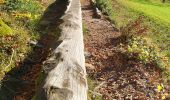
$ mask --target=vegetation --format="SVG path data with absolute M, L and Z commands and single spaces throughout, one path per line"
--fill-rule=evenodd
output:
M 12 35 L 12 33 L 13 33 L 11 28 L 7 25 L 0 19 L 0 36 L 8 35 Z
M 86 25 L 83 23 L 82 28 L 83 26 L 83 32 L 84 34 L 87 33 L 88 30 Z
M 126 50 L 125 54 L 126 54 L 128 58 L 132 59 L 136 59 L 140 61 L 141 63 L 145 65 L 147 64 L 151 64 L 164 70 L 164 75 L 168 81 L 169 79 L 170 81 L 170 70 L 167 70 L 170 65 L 169 60 L 168 62 L 168 57 L 163 53 L 161 53 L 161 51 L 159 47 L 154 43 L 153 43 L 151 39 L 147 37 L 145 37 L 145 35 L 148 31 L 146 30 L 148 30 L 147 26 L 145 26 L 141 25 L 144 17 L 141 17 L 140 15 L 140 17 L 135 20 L 135 21 L 130 23 L 120 31 L 122 31 L 122 36 L 125 42 L 126 42 L 124 46 L 125 46 Z
M 102 96 L 98 94 L 93 92 L 95 88 L 96 86 L 97 88 L 97 83 L 93 80 L 89 78 L 87 79 L 88 83 L 88 100 L 102 100 Z
M 170 15 L 170 4 L 166 3 L 162 4 L 163 3 L 157 0 L 115 0 L 111 3 L 107 4 L 108 3 L 104 3 L 100 2 L 103 0 L 95 0 L 101 5 L 99 5 L 101 9 L 107 9 L 107 7 L 112 8 L 110 7 L 111 5 L 109 4 L 113 4 L 112 7 L 113 14 L 110 16 L 112 20 L 114 20 L 116 27 L 122 32 L 122 36 L 123 38 L 126 42 L 125 44 L 121 44 L 126 50 L 126 55 L 128 55 L 128 57 L 132 57 L 142 62 L 140 63 L 146 64 L 150 63 L 155 65 L 162 69 L 167 69 L 163 71 L 166 73 L 167 79 L 170 79 L 170 71 L 168 70 L 170 65 L 169 61 L 170 55 L 169 37 L 170 29 L 169 24 L 170 26 Z M 109 12 L 108 15 L 110 15 Z
M 30 40 L 35 40 L 39 38 L 39 35 L 37 31 L 36 32 L 36 27 L 43 11 L 44 11 L 44 7 L 43 6 L 39 1 L 35 0 L 2 0 L 0 3 L 0 48 L 0 79 L 3 78 L 4 74 L 11 70 L 13 68 L 18 65 L 18 63 L 22 61 L 29 53 L 31 49 L 31 48 L 28 44 Z
M 108 15 L 111 20 L 119 30 L 122 34 L 121 38 L 123 43 L 118 46 L 123 47 L 122 53 L 126 55 L 127 59 L 134 59 L 140 62 L 144 66 L 148 64 L 152 65 L 161 69 L 163 73 L 162 76 L 166 77 L 166 81 L 170 81 L 170 41 L 170 0 L 96 0 L 96 6 L 106 15 Z M 45 7 L 40 0 L 0 0 L 0 82 L 4 75 L 8 72 L 13 68 L 18 66 L 20 62 L 21 62 L 25 59 L 32 49 L 32 48 L 29 44 L 30 40 L 36 41 L 39 39 L 41 34 L 37 30 L 37 26 L 42 15 L 45 9 Z M 88 79 L 89 90 L 88 95 L 88 100 L 101 100 L 101 95 L 95 94 L 93 91 L 97 85 L 95 81 L 89 78 Z M 40 73 L 39 77 L 36 83 L 38 87 L 44 78 L 44 73 Z M 160 83 L 157 88 L 158 91 L 163 91 L 163 85 Z M 83 22 L 83 30 L 86 34 L 88 30 L 85 24 Z
M 169 22 L 170 8 L 169 4 L 162 4 L 159 0 L 159 2 L 148 0 L 149 1 L 143 0 L 141 1 L 137 0 L 133 0 L 127 1 L 119 0 L 118 2 L 117 0 L 117 5 L 121 6 L 118 8 L 122 10 L 120 11 L 123 11 L 123 15 L 118 12 L 115 12 L 118 16 L 115 17 L 119 20 L 115 23 L 118 23 L 118 26 L 122 27 L 122 24 L 126 25 L 129 21 L 131 21 L 135 19 L 139 16 L 141 15 L 145 16 L 145 18 L 142 24 L 144 24 L 148 26 L 148 34 L 145 36 L 152 39 L 152 43 L 153 42 L 158 45 L 161 50 L 169 57 L 170 57 L 170 53 L 168 51 L 170 50 L 169 43 L 169 39 L 170 27 L 169 29 L 170 24 Z M 125 20 L 125 23 L 120 23 L 120 21 L 121 19 Z M 133 15 L 132 17 L 129 15 Z
M 103 13 L 107 15 L 109 15 L 110 19 L 112 19 L 114 15 L 112 5 L 112 0 L 96 0 L 96 6 L 101 10 L 102 10 Z

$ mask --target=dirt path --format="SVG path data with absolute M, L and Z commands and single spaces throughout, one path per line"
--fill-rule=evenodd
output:
M 103 17 L 100 19 L 93 18 L 94 13 L 92 6 L 88 6 L 91 4 L 87 1 L 89 0 L 86 0 L 86 2 L 84 6 L 82 7 L 83 11 L 83 20 L 87 29 L 87 30 L 84 41 L 85 43 L 85 51 L 86 51 L 90 52 L 93 57 L 88 59 L 87 58 L 87 62 L 93 62 L 95 63 L 90 63 L 92 64 L 99 68 L 101 68 L 107 66 L 113 67 L 114 66 L 113 63 L 108 63 L 111 62 L 113 61 L 107 61 L 109 60 L 109 56 L 112 56 L 112 58 L 114 54 L 114 50 L 115 44 L 113 44 L 113 40 L 120 36 L 120 33 L 115 31 L 115 30 L 109 21 L 108 21 L 104 18 Z M 98 60 L 96 61 L 98 62 L 94 62 L 94 61 Z M 116 55 L 115 57 L 117 58 Z
M 114 29 L 109 21 L 107 20 L 102 16 L 102 18 L 100 19 L 93 18 L 94 12 L 89 0 L 84 0 L 82 7 L 84 26 L 88 29 L 85 33 L 85 40 L 84 38 L 85 46 L 85 50 L 87 53 L 89 57 L 86 58 L 87 73 L 88 73 L 89 78 L 95 80 L 96 84 L 98 84 L 99 88 L 96 86 L 95 90 L 89 90 L 97 92 L 96 91 L 101 94 L 102 94 L 102 100 L 156 100 L 160 100 L 165 91 L 168 86 L 165 85 L 166 88 L 163 91 L 159 92 L 156 89 L 158 85 L 159 84 L 160 84 L 162 79 L 160 73 L 159 69 L 156 68 L 152 65 L 148 65 L 144 66 L 142 65 L 137 61 L 133 59 L 128 59 L 125 55 L 121 53 L 119 49 L 120 49 L 119 45 L 121 42 L 120 40 L 121 34 Z M 91 97 L 92 100 L 95 100 L 94 97 Z

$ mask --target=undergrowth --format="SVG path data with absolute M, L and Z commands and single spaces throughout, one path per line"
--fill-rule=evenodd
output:
M 144 36 L 148 38 L 149 38 L 161 49 L 161 53 L 162 51 L 170 60 L 170 50 L 169 41 L 170 37 L 169 32 L 170 34 L 169 19 L 169 10 L 170 8 L 168 4 L 163 4 L 159 1 L 155 1 L 151 0 L 148 1 L 144 0 L 129 0 L 125 1 L 121 0 L 115 0 L 114 2 L 113 0 L 113 5 L 115 16 L 114 15 L 116 25 L 119 28 L 126 26 L 126 25 L 140 16 L 144 16 L 143 22 L 140 24 L 144 24 L 148 26 L 148 34 Z M 144 5 L 140 7 L 139 7 L 135 5 L 131 5 L 131 3 L 136 3 L 139 5 Z M 144 8 L 146 9 L 141 9 Z
M 109 15 L 110 19 L 112 20 L 114 19 L 112 19 L 114 15 L 113 10 L 112 4 L 112 0 L 96 0 L 96 6 L 101 10 L 103 14 Z
M 29 41 L 32 40 L 37 40 L 40 36 L 36 30 L 37 25 L 41 16 L 42 13 L 43 15 L 44 8 L 42 4 L 37 0 L 1 0 L 4 1 L 0 3 L 0 79 L 3 78 L 4 75 L 13 68 L 17 66 L 18 66 L 19 62 L 22 62 L 23 60 L 31 50 L 32 49 L 29 45 Z
M 163 70 L 163 76 L 165 76 L 167 80 L 170 80 L 170 72 L 169 68 L 170 64 L 168 58 L 169 54 L 168 39 L 169 35 L 167 34 L 170 32 L 167 26 L 163 25 L 156 21 L 157 20 L 152 19 L 145 14 L 134 9 L 128 8 L 127 6 L 123 6 L 118 0 L 110 1 L 106 2 L 106 3 L 102 0 L 96 0 L 97 5 L 105 12 L 111 17 L 117 28 L 119 28 L 122 34 L 122 36 L 126 44 L 122 44 L 125 49 L 126 52 L 124 52 L 129 58 L 133 58 L 140 61 L 144 66 L 149 63 Z M 111 9 L 111 12 L 107 12 L 107 9 Z M 138 8 L 141 9 L 143 8 Z
M 169 68 L 170 64 L 168 60 L 168 57 L 163 53 L 162 53 L 160 48 L 154 43 L 153 43 L 151 39 L 145 37 L 145 36 L 148 32 L 148 26 L 144 26 L 142 23 L 144 18 L 145 17 L 141 16 L 140 17 L 128 24 L 127 26 L 123 27 L 121 31 L 123 39 L 125 39 L 121 41 L 125 41 L 125 43 L 124 45 L 126 49 L 125 52 L 126 50 L 125 54 L 126 54 L 128 58 L 136 59 L 140 61 L 143 65 L 150 64 L 155 66 L 163 70 L 163 76 L 165 76 L 167 80 L 165 81 L 169 81 L 170 79 L 170 72 Z

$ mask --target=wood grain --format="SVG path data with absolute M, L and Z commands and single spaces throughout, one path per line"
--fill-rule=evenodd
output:
M 55 49 L 49 59 L 45 61 L 43 67 L 46 74 L 47 75 L 43 84 L 43 86 L 40 92 L 37 97 L 37 100 L 87 100 L 87 88 L 86 71 L 85 67 L 84 46 L 83 40 L 82 23 L 82 18 L 81 13 L 82 15 L 80 1 L 78 0 L 70 0 L 65 13 L 61 18 L 63 22 L 60 26 L 59 24 L 59 28 L 61 31 L 61 35 L 58 41 L 61 41 L 60 45 Z

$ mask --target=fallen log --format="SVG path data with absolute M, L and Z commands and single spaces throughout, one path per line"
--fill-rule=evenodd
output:
M 78 0 L 69 0 L 69 4 L 67 5 L 67 9 L 61 19 L 63 22 L 59 25 L 60 33 L 61 34 L 58 41 L 60 41 L 60 42 L 59 46 L 57 46 L 49 58 L 44 62 L 43 67 L 45 74 L 45 79 L 38 93 L 35 98 L 37 100 L 87 100 L 87 88 L 86 71 L 85 67 L 84 46 L 83 39 L 82 22 L 82 18 L 81 13 L 82 15 L 80 1 Z

